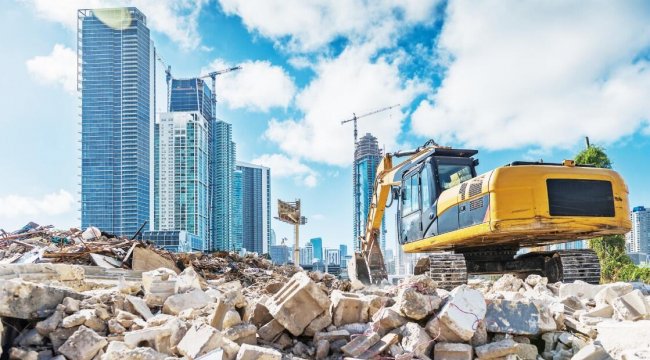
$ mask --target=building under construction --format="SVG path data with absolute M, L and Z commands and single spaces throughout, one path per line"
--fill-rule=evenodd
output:
M 374 182 L 378 165 L 382 158 L 382 152 L 379 148 L 377 138 L 367 132 L 364 136 L 359 139 L 355 146 L 354 169 L 355 168 L 353 185 L 354 193 L 354 237 L 353 242 L 355 251 L 359 250 L 359 245 L 358 237 L 365 233 L 366 221 L 373 191 Z M 385 234 L 385 221 L 382 221 L 381 248 L 384 252 L 386 247 Z

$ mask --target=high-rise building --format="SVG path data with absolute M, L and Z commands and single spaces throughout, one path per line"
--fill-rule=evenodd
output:
M 325 261 L 326 265 L 340 265 L 341 261 L 341 257 L 340 250 L 338 249 L 326 248 L 325 251 Z
M 313 253 L 314 258 L 319 260 L 322 261 L 324 260 L 323 253 L 323 245 L 322 238 L 318 237 L 310 239 L 310 243 L 312 244 L 313 248 Z
M 212 239 L 211 250 L 234 250 L 234 244 L 232 240 L 232 202 L 233 180 L 233 173 L 235 169 L 235 155 L 234 144 L 232 140 L 232 125 L 222 120 L 219 120 L 213 123 L 212 130 L 212 145 L 211 160 L 212 182 Z M 249 251 L 256 251 L 246 246 L 243 246 Z
M 185 230 L 201 239 L 201 244 L 192 244 L 192 250 L 209 251 L 209 188 L 208 184 L 209 168 L 208 120 L 197 110 L 187 112 L 171 112 L 161 114 L 159 122 L 155 125 L 156 147 L 155 152 L 156 166 L 154 204 L 155 221 L 154 228 L 158 230 Z
M 242 179 L 242 170 L 236 170 L 233 172 L 232 209 L 232 239 L 234 251 L 238 251 L 242 249 L 243 245 L 243 201 L 242 194 L 243 196 Z
M 269 252 L 271 240 L 271 206 L 270 169 L 266 167 L 242 162 L 237 162 L 236 169 L 242 172 L 242 204 L 243 245 L 248 251 L 255 252 L 260 254 Z
M 636 262 L 644 262 L 648 259 L 640 259 L 650 254 L 650 210 L 642 206 L 638 206 L 633 208 L 630 214 L 632 225 L 632 231 L 626 235 L 626 245 L 627 251 Z M 632 255 L 634 254 L 641 254 L 639 255 Z
M 133 235 L 144 222 L 150 220 L 150 175 L 152 171 L 150 158 L 155 109 L 155 49 L 151 40 L 146 17 L 136 7 L 106 9 L 82 9 L 78 11 L 78 76 L 81 100 L 81 227 L 96 226 L 107 232 L 123 235 Z M 148 224 L 143 230 L 149 230 Z
M 313 261 L 313 247 L 311 243 L 307 243 L 304 247 L 300 248 L 300 265 L 311 265 Z
M 366 223 L 374 187 L 374 183 L 378 166 L 382 158 L 382 152 L 379 148 L 377 138 L 367 133 L 359 139 L 355 147 L 355 156 L 354 160 L 355 174 L 353 181 L 354 207 L 354 221 L 353 242 L 355 251 L 359 251 L 359 236 L 365 235 Z M 384 252 L 386 247 L 385 238 L 385 221 L 382 221 L 382 229 L 380 237 L 380 247 Z
M 211 121 L 213 117 L 212 93 L 207 83 L 203 80 L 199 78 L 190 78 L 186 79 L 171 79 L 169 99 L 169 111 L 174 112 L 199 111 L 207 121 Z

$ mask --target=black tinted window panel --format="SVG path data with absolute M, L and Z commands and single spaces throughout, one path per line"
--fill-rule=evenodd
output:
M 611 217 L 615 216 L 614 202 L 611 182 L 607 181 L 595 180 L 557 179 L 547 179 L 547 186 L 549 205 L 549 211 L 551 216 L 577 216 L 600 217 Z

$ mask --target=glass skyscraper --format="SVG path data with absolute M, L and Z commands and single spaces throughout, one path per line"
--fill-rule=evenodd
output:
M 236 170 L 233 172 L 232 209 L 232 240 L 234 251 L 240 251 L 243 246 L 243 206 L 242 170 Z
M 355 251 L 359 251 L 359 237 L 365 234 L 366 223 L 371 201 L 377 169 L 382 157 L 382 153 L 378 146 L 377 138 L 367 132 L 357 143 L 355 149 L 355 155 L 356 179 L 354 179 L 354 235 L 353 242 Z M 380 238 L 380 247 L 384 253 L 386 248 L 385 231 L 385 221 L 382 221 L 382 226 Z
M 192 250 L 208 251 L 209 227 L 209 185 L 208 181 L 209 167 L 208 121 L 199 111 L 183 112 L 178 111 L 161 114 L 160 121 L 156 125 L 156 154 L 158 175 L 156 174 L 155 208 L 156 230 L 184 230 L 197 237 L 201 241 L 190 243 Z
M 96 226 L 104 231 L 121 235 L 133 235 L 144 222 L 150 220 L 150 137 L 152 133 L 155 101 L 155 50 L 151 41 L 146 18 L 138 9 L 131 7 L 110 9 L 83 9 L 78 11 L 78 75 L 81 98 L 81 227 Z
M 159 121 L 155 124 L 154 135 L 155 182 L 154 191 L 154 229 L 160 233 L 182 230 L 188 232 L 191 240 L 185 243 L 191 250 L 204 251 L 211 250 L 210 224 L 211 187 L 210 157 L 211 157 L 210 135 L 213 114 L 212 95 L 211 91 L 205 82 L 197 77 L 189 79 L 171 79 L 169 91 L 168 112 L 161 114 Z M 180 238 L 166 236 L 165 241 L 166 248 L 173 248 L 173 242 Z M 184 248 L 179 244 L 178 249 Z
M 211 158 L 212 186 L 212 235 L 211 250 L 234 250 L 234 243 L 232 239 L 232 210 L 233 173 L 235 169 L 235 145 L 232 139 L 232 125 L 222 120 L 219 120 L 213 123 L 212 132 Z
M 241 162 L 237 162 L 237 170 L 240 170 L 242 174 L 242 204 L 243 246 L 247 251 L 256 252 L 259 254 L 268 253 L 271 245 L 271 198 L 270 169 L 266 167 Z

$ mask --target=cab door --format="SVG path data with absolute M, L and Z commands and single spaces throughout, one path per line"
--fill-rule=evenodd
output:
M 420 193 L 422 213 L 421 219 L 422 227 L 422 238 L 433 236 L 437 235 L 438 230 L 437 229 L 437 189 L 432 164 L 427 161 L 420 171 Z
M 419 168 L 404 175 L 402 182 L 400 198 L 400 212 L 401 218 L 400 225 L 400 242 L 403 243 L 411 242 L 422 238 L 422 214 L 420 196 L 420 175 Z

